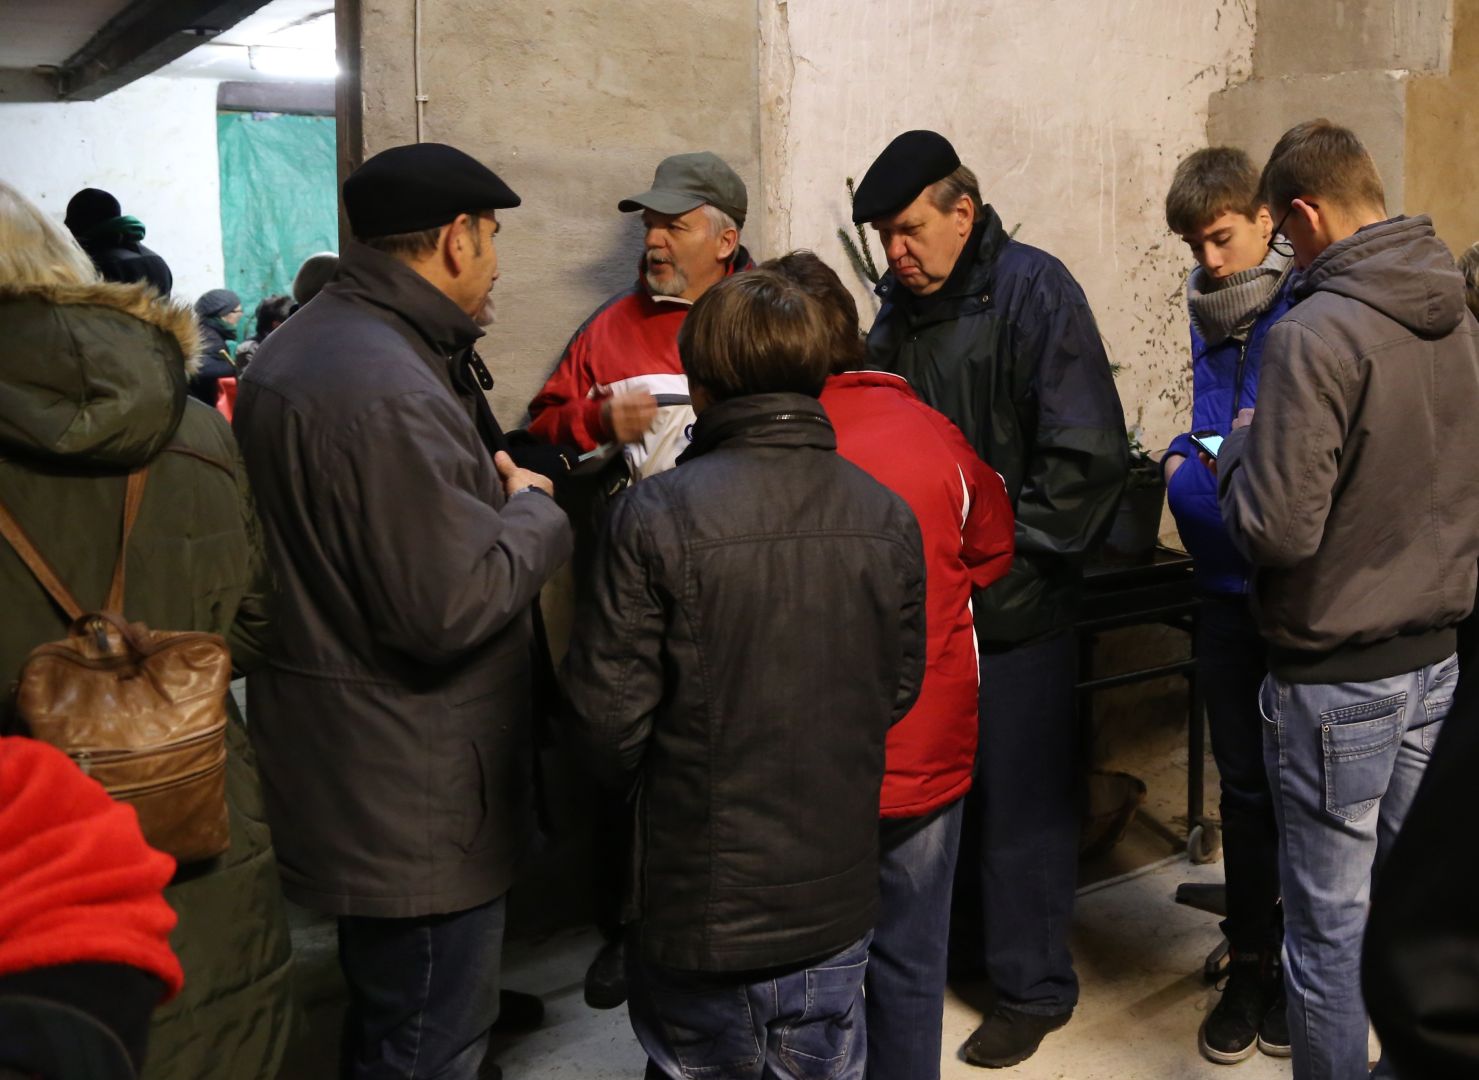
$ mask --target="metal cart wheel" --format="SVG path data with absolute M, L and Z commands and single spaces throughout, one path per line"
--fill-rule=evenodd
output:
M 1203 864 L 1214 861 L 1218 858 L 1221 852 L 1221 837 L 1218 823 L 1206 818 L 1199 818 L 1188 834 L 1186 848 L 1190 861 L 1195 864 Z

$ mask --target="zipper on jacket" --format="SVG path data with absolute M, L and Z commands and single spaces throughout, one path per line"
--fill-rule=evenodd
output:
M 1247 355 L 1251 345 L 1252 333 L 1251 328 L 1249 333 L 1241 347 L 1235 373 L 1235 379 L 1233 384 L 1232 405 L 1230 423 L 1236 421 L 1239 411 Z

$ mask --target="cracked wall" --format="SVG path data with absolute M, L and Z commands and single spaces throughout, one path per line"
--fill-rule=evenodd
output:
M 1208 95 L 1248 76 L 1253 42 L 1253 0 L 1216 0 L 1203 4 L 1142 0 L 1102 6 L 1055 0 L 1035 4 L 990 0 L 951 4 L 936 0 L 874 0 L 864 10 L 846 0 L 760 0 L 760 124 L 767 224 L 764 251 L 813 248 L 853 285 L 866 325 L 876 307 L 867 287 L 850 268 L 836 230 L 850 222 L 846 178 L 859 178 L 877 153 L 901 130 L 927 126 L 945 133 L 981 179 L 983 194 L 1020 238 L 1060 257 L 1084 286 L 1116 364 L 1128 422 L 1141 422 L 1148 447 L 1164 446 L 1189 416 L 1189 364 L 1182 284 L 1191 259 L 1164 225 L 1162 202 L 1177 160 L 1205 143 Z

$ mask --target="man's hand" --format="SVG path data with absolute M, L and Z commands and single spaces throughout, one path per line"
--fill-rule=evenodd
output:
M 1218 474 L 1217 460 L 1212 457 L 1203 451 L 1198 450 L 1198 458 L 1207 469 L 1215 476 Z
M 1254 408 L 1246 408 L 1239 411 L 1231 426 L 1233 430 L 1250 426 L 1253 421 L 1255 410 Z
M 499 451 L 494 455 L 494 463 L 504 484 L 505 494 L 510 497 L 517 492 L 530 487 L 536 488 L 548 495 L 553 496 L 554 488 L 552 481 L 547 477 L 539 473 L 519 468 L 507 452 Z
M 613 395 L 605 400 L 602 407 L 603 424 L 616 440 L 623 444 L 639 442 L 651 429 L 657 415 L 657 403 L 653 395 L 644 390 Z
M 1179 468 L 1186 462 L 1186 456 L 1179 454 L 1167 454 L 1162 462 L 1164 481 L 1169 484 L 1171 479 Z

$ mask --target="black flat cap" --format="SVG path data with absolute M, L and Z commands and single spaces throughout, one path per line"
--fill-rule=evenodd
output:
M 343 191 L 345 207 L 354 237 L 362 240 L 448 225 L 460 214 L 517 207 L 522 200 L 490 169 L 460 150 L 440 143 L 420 143 L 391 148 L 374 155 L 344 180 Z
M 865 223 L 897 213 L 915 200 L 926 187 L 948 176 L 960 166 L 960 159 L 950 142 L 937 132 L 926 130 L 911 130 L 896 137 L 871 165 L 856 189 L 853 207 L 853 222 Z

